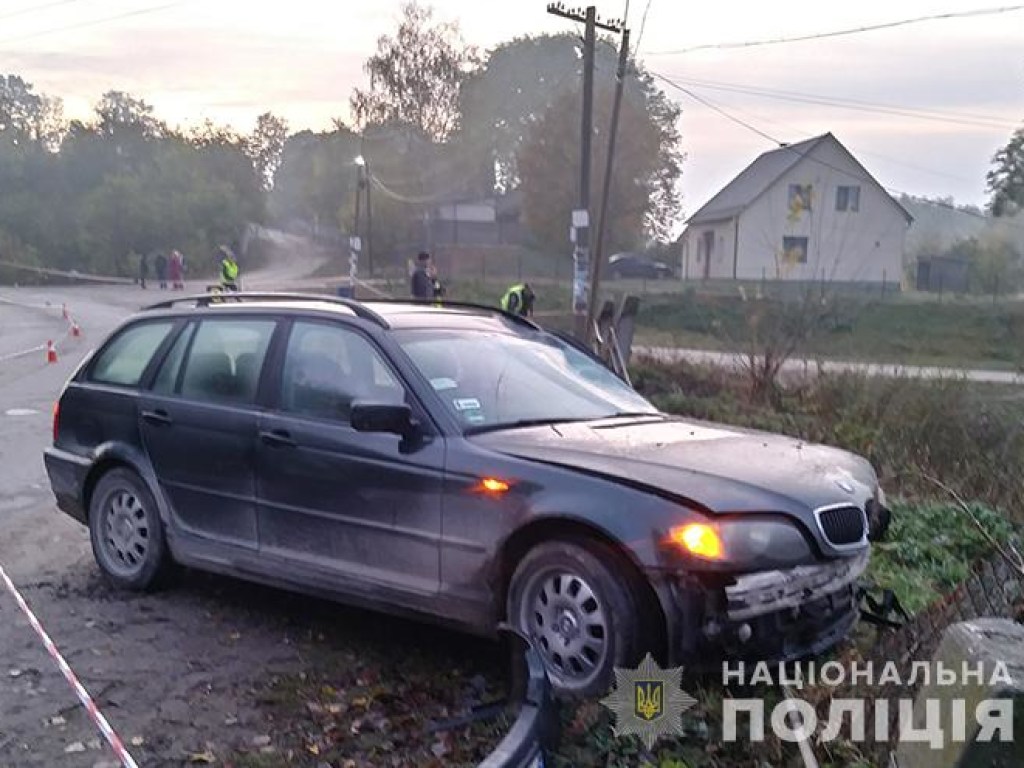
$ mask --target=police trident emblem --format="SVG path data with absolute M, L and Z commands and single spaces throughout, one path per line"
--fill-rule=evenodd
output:
M 661 669 L 648 652 L 637 669 L 615 668 L 615 690 L 600 702 L 615 714 L 616 722 L 614 732 L 616 737 L 638 735 L 649 751 L 660 737 L 682 734 L 682 714 L 699 702 L 681 689 L 682 667 Z
M 647 721 L 652 721 L 664 715 L 663 702 L 664 684 L 660 681 L 645 680 L 633 682 L 636 694 L 635 715 Z

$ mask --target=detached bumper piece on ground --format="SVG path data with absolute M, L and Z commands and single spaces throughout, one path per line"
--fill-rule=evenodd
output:
M 547 764 L 547 753 L 557 746 L 559 730 L 558 710 L 551 693 L 551 687 L 541 656 L 518 632 L 509 631 L 513 646 L 512 699 L 521 701 L 518 717 L 509 731 L 491 754 L 480 764 L 478 768 L 541 768 Z

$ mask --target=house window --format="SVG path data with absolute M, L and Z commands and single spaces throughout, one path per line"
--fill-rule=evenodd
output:
M 836 197 L 836 210 L 840 212 L 859 212 L 860 186 L 838 186 Z
M 812 185 L 790 184 L 788 190 L 788 205 L 791 216 L 798 216 L 804 211 L 812 211 Z
M 783 261 L 787 264 L 806 264 L 808 251 L 808 237 L 783 237 Z

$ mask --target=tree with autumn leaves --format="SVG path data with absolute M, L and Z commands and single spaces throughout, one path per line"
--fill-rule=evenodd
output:
M 440 200 L 455 193 L 484 195 L 518 190 L 522 193 L 524 222 L 539 249 L 549 252 L 567 251 L 569 215 L 578 197 L 581 91 L 581 75 L 577 39 L 571 35 L 527 36 L 500 45 L 483 57 L 463 40 L 456 24 L 436 21 L 431 10 L 410 2 L 404 7 L 396 34 L 380 37 L 377 52 L 365 64 L 370 87 L 355 90 L 350 103 L 359 132 L 409 132 L 413 146 L 425 139 L 441 145 L 448 179 L 420 182 L 411 200 Z M 681 209 L 677 188 L 682 160 L 678 128 L 679 107 L 662 93 L 648 74 L 633 61 L 625 92 L 611 193 L 609 240 L 612 250 L 639 246 L 649 240 L 666 241 Z M 593 198 L 601 189 L 614 82 L 616 53 L 613 41 L 603 40 L 598 47 L 595 93 Z M 394 170 L 397 185 L 415 186 L 418 165 L 409 164 Z M 387 144 L 388 151 L 376 165 L 397 162 L 393 144 Z

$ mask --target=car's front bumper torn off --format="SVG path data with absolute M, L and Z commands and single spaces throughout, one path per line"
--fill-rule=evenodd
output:
M 744 621 L 788 608 L 797 608 L 853 584 L 865 571 L 869 558 L 869 549 L 859 555 L 823 564 L 797 567 L 783 571 L 769 571 L 745 575 L 737 578 L 735 584 L 726 588 L 726 613 L 729 621 Z
M 714 585 L 693 577 L 682 577 L 675 585 L 676 615 L 673 656 L 683 664 L 702 666 L 726 659 L 785 661 L 819 653 L 840 642 L 850 631 L 858 619 L 856 584 L 867 565 L 870 553 L 865 553 L 821 564 L 742 575 Z

